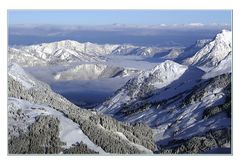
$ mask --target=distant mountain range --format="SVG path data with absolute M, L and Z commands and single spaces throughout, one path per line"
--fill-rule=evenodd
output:
M 199 40 L 190 47 L 165 48 L 159 47 L 135 46 L 127 44 L 119 45 L 84 43 L 69 40 L 14 48 L 9 48 L 8 56 L 9 61 L 8 70 L 8 137 L 10 153 L 80 153 L 84 154 L 91 153 L 97 153 L 106 154 L 110 153 L 129 154 L 143 153 L 147 154 L 158 153 L 218 153 L 223 150 L 227 153 L 231 153 L 231 92 L 232 64 L 232 31 L 224 30 L 212 39 Z M 129 80 L 104 102 L 90 110 L 78 107 L 60 95 L 52 91 L 48 85 L 38 80 L 28 73 L 21 67 L 55 66 L 69 66 L 53 74 L 54 81 L 88 80 L 129 77 Z M 109 63 L 109 58 L 130 56 L 141 56 L 141 60 L 152 61 L 157 65 L 150 69 L 144 69 L 115 66 Z
M 9 60 L 16 62 L 24 66 L 46 65 L 53 64 L 64 63 L 77 62 L 75 61 L 84 62 L 100 62 L 106 60 L 106 56 L 111 55 L 133 55 L 148 56 L 152 56 L 157 53 L 162 51 L 165 48 L 151 47 L 141 47 L 130 45 L 112 45 L 108 44 L 102 45 L 90 43 L 89 42 L 85 43 L 81 43 L 74 41 L 68 40 L 64 40 L 66 41 L 62 41 L 50 43 L 36 45 L 20 47 L 21 48 L 9 48 L 8 54 L 9 56 Z

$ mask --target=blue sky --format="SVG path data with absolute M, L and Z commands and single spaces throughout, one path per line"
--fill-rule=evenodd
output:
M 221 24 L 226 24 L 231 25 L 231 10 L 8 10 L 8 20 L 10 25 L 19 24 L 31 25 L 32 24 L 39 24 L 62 25 L 103 25 L 116 23 L 125 24 L 150 25 L 159 24 L 180 24 L 197 23 L 210 24 L 214 23 Z

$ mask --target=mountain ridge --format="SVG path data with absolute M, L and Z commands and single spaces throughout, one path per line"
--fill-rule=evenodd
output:
M 232 52 L 232 32 L 224 30 L 211 40 L 200 40 L 188 48 L 175 48 L 141 47 L 130 45 L 99 45 L 91 43 L 79 43 L 75 41 L 68 40 L 46 44 L 42 44 L 16 48 L 9 48 L 8 83 L 8 131 L 9 153 L 97 153 L 106 154 L 110 153 L 127 154 L 178 153 L 199 153 L 216 152 L 222 150 L 227 153 L 231 152 L 231 106 Z M 59 88 L 66 89 L 68 84 L 85 81 L 83 86 L 72 86 L 75 98 L 77 94 L 77 88 L 87 88 L 91 81 L 98 84 L 97 89 L 109 85 L 106 81 L 114 82 L 118 89 L 112 96 L 94 108 L 86 109 L 77 106 L 59 94 L 53 92 L 50 85 L 59 83 Z M 34 71 L 41 76 L 49 76 L 50 83 L 46 84 L 38 80 L 31 75 Z M 117 86 L 122 77 L 127 80 Z M 40 73 L 37 67 L 43 65 L 48 67 L 40 67 Z M 127 55 L 135 55 L 133 58 Z M 134 66 L 133 69 L 127 66 Z M 111 61 L 111 57 L 116 59 Z M 54 76 L 52 81 L 50 76 Z
M 46 43 L 35 45 L 25 46 L 17 48 L 9 48 L 8 51 L 9 61 L 16 62 L 22 65 L 27 66 L 44 65 L 60 63 L 84 62 L 102 62 L 106 61 L 106 57 L 109 55 L 136 55 L 146 57 L 150 57 L 166 49 L 167 48 L 153 47 L 136 46 L 128 44 L 96 44 L 88 42 L 80 43 L 76 41 L 70 40 L 63 40 L 58 42 Z
M 201 49 L 193 56 L 185 60 L 184 63 L 190 65 L 194 65 L 200 67 L 204 69 L 216 67 L 220 61 L 224 59 L 232 50 L 232 32 L 227 30 L 222 30 L 222 32 L 216 35 L 216 36 L 212 41 L 207 44 Z

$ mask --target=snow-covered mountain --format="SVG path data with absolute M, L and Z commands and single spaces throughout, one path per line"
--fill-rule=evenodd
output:
M 165 88 L 171 88 L 168 86 L 172 85 L 175 91 L 168 90 L 168 94 L 165 94 L 161 97 L 170 97 L 166 95 L 173 94 L 178 94 L 175 92 L 179 92 L 187 87 L 191 87 L 195 80 L 200 79 L 204 72 L 199 69 L 195 68 L 190 68 L 187 66 L 181 65 L 175 62 L 169 60 L 165 60 L 167 61 L 161 63 L 151 70 L 147 71 L 143 71 L 137 76 L 128 81 L 122 88 L 120 88 L 112 98 L 101 105 L 97 110 L 101 112 L 114 115 L 124 104 L 135 101 L 142 97 L 145 97 L 152 94 L 152 92 Z M 176 91 L 176 84 L 180 85 L 179 91 Z M 195 77 L 191 78 L 193 74 Z
M 40 81 L 35 78 L 30 74 L 25 71 L 21 66 L 15 63 L 9 63 L 8 66 L 8 76 L 15 81 L 21 84 L 24 89 L 29 89 L 36 88 L 34 89 L 45 88 L 50 88 L 49 85 L 46 84 Z
M 134 55 L 146 57 L 155 57 L 172 60 L 187 65 L 194 65 L 207 69 L 217 66 L 219 62 L 227 56 L 231 52 L 232 46 L 232 32 L 230 31 L 224 30 L 220 33 L 212 40 L 199 40 L 191 46 L 186 48 L 171 48 L 151 47 L 137 46 L 126 44 L 118 45 L 120 44 L 107 44 L 101 45 L 87 42 L 85 43 L 81 43 L 74 41 L 70 40 L 58 41 L 60 42 L 45 43 L 37 45 L 25 46 L 17 48 L 9 48 L 8 53 L 9 61 L 15 62 L 23 66 L 30 66 L 43 65 L 64 63 L 81 62 L 101 62 L 106 61 L 107 55 Z
M 154 58 L 158 58 L 166 60 L 171 60 L 175 61 L 179 63 L 181 63 L 186 59 L 193 56 L 194 54 L 202 48 L 208 43 L 212 40 L 208 39 L 203 39 L 201 40 L 197 40 L 194 44 L 190 46 L 185 48 L 186 47 L 180 47 L 169 49 L 166 50 L 155 54 L 154 57 Z
M 203 40 L 198 40 L 192 45 L 188 47 L 183 49 L 181 54 L 180 54 L 175 58 L 175 62 L 176 61 L 180 63 L 182 63 L 184 59 L 185 60 L 187 58 L 191 57 L 195 54 L 202 48 L 212 40 L 209 39 L 201 39 Z
M 231 73 L 222 75 L 216 74 L 210 79 L 201 79 L 205 73 L 201 70 L 194 67 L 181 65 L 171 61 L 167 60 L 149 71 L 143 72 L 134 78 L 130 80 L 121 88 L 117 91 L 115 95 L 98 107 L 97 110 L 101 113 L 107 114 L 119 120 L 132 123 L 140 122 L 147 124 L 155 130 L 155 140 L 164 153 L 168 151 L 173 153 L 200 152 L 204 152 L 213 148 L 229 148 L 230 144 L 231 110 Z M 206 142 L 210 140 L 216 142 L 205 146 L 199 142 L 201 141 Z M 221 132 L 221 136 L 225 139 L 224 141 L 215 134 L 215 130 Z M 211 132 L 213 136 L 211 138 Z
M 108 45 L 110 44 L 101 45 L 90 43 L 89 42 L 85 43 L 80 43 L 75 41 L 69 40 L 66 40 L 62 41 L 49 43 L 45 43 L 37 45 L 26 46 L 18 48 L 9 48 L 9 60 L 20 64 L 26 66 L 33 66 L 39 64 L 56 64 L 62 62 L 69 62 L 69 63 L 78 61 L 87 62 L 97 62 L 102 61 L 101 56 L 104 56 L 109 54 L 119 46 L 117 45 Z
M 101 45 L 90 43 L 80 43 L 68 40 L 16 48 L 9 48 L 8 85 L 8 129 L 9 153 L 122 153 L 126 154 L 133 153 L 195 153 L 216 152 L 221 149 L 230 154 L 231 142 L 231 105 L 232 51 L 232 32 L 224 30 L 211 40 L 200 40 L 186 48 L 164 48 L 137 46 L 125 44 L 121 45 Z M 94 106 L 99 103 L 95 108 L 86 110 L 77 106 L 62 96 L 52 91 L 53 83 L 69 92 L 66 88 L 70 86 L 75 99 L 77 94 L 77 88 L 84 88 L 83 93 L 77 99 L 94 92 L 94 88 L 102 89 L 106 93 L 106 85 L 115 87 L 108 96 L 112 95 L 102 103 L 96 102 Z M 46 77 L 48 85 L 38 80 L 25 70 L 35 73 L 36 78 Z M 89 86 L 90 83 L 96 83 L 96 86 Z M 100 98 L 100 94 L 96 92 L 96 96 Z M 91 94 L 88 98 L 94 99 Z
M 31 88 L 35 86 L 36 86 L 36 85 L 35 81 L 31 80 L 30 76 L 17 64 L 15 63 L 10 63 L 8 66 L 8 75 L 12 77 L 15 81 L 22 82 L 20 83 L 24 86 L 23 87 L 27 88 Z
M 138 72 L 138 70 L 130 68 L 126 68 L 113 66 L 99 63 L 100 64 L 81 64 L 72 68 L 56 73 L 54 77 L 56 81 L 57 80 L 89 80 L 106 78 L 121 77 L 129 76 Z
M 8 53 L 8 57 L 9 61 L 18 63 L 24 66 L 30 66 L 43 65 L 64 63 L 81 62 L 102 62 L 106 60 L 106 55 L 132 55 L 145 56 L 147 57 L 152 56 L 157 53 L 162 51 L 167 48 L 147 47 L 128 45 L 107 44 L 101 45 L 88 42 L 84 43 L 80 43 L 76 41 L 68 40 L 64 40 L 62 41 L 49 43 L 45 43 L 37 45 L 25 46 L 17 48 L 9 48 Z
M 203 79 L 206 79 L 217 76 L 218 75 L 220 75 L 226 73 L 231 73 L 232 71 L 232 51 L 230 54 L 226 56 L 223 60 L 221 60 L 217 66 L 207 72 L 203 77 Z
M 124 124 L 104 115 L 97 115 L 96 113 L 81 109 L 70 102 L 63 97 L 55 93 L 46 85 L 37 81 L 16 64 L 9 64 L 8 85 L 8 124 L 9 152 L 18 154 L 23 153 L 96 153 L 151 153 L 156 149 L 152 137 L 152 131 L 146 126 L 139 124 L 134 125 Z
M 232 52 L 232 32 L 227 30 L 222 30 L 222 32 L 216 35 L 216 36 L 212 41 L 207 44 L 201 49 L 192 56 L 184 61 L 184 64 L 197 66 L 200 67 L 205 70 L 213 69 L 215 67 Z
M 158 53 L 162 52 L 169 48 L 153 47 L 136 46 L 130 45 L 121 45 L 111 53 L 113 54 L 111 55 L 136 55 L 146 57 L 151 57 Z
M 185 65 L 189 65 L 196 66 L 207 72 L 211 70 L 218 70 L 218 74 L 229 73 L 231 69 L 230 67 L 226 67 L 229 68 L 227 71 L 225 66 L 221 71 L 221 67 L 224 65 L 217 67 L 220 63 L 224 64 L 222 63 L 224 62 L 220 62 L 226 59 L 230 59 L 232 58 L 227 56 L 232 56 L 232 32 L 227 30 L 222 30 L 222 32 L 218 33 L 212 40 L 208 39 L 199 40 L 197 41 L 192 45 L 186 48 L 174 48 L 154 55 L 155 58 L 164 59 L 164 60 L 168 59 Z M 216 67 L 219 69 L 214 69 Z M 230 63 L 228 66 L 231 65 Z

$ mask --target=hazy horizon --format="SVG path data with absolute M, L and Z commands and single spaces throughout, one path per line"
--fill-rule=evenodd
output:
M 9 45 L 27 45 L 45 43 L 63 40 L 75 40 L 79 42 L 90 42 L 100 44 L 128 44 L 148 46 L 188 46 L 197 40 L 202 39 L 211 39 L 223 29 L 231 29 L 231 10 L 8 10 L 9 41 Z
M 9 26 L 9 32 L 8 30 L 9 40 L 9 45 L 11 46 L 28 45 L 53 42 L 64 40 L 75 40 L 79 42 L 90 42 L 100 44 L 128 44 L 146 46 L 189 46 L 197 40 L 202 39 L 211 39 L 218 33 L 223 29 L 231 30 L 231 26 L 221 25 L 204 26 L 200 25 L 181 25 L 175 26 L 169 25 L 161 26 L 163 25 L 149 26 L 133 26 L 121 25 L 117 24 L 115 25 L 89 26 L 55 26 L 51 25 L 27 26 L 22 25 L 14 26 Z

